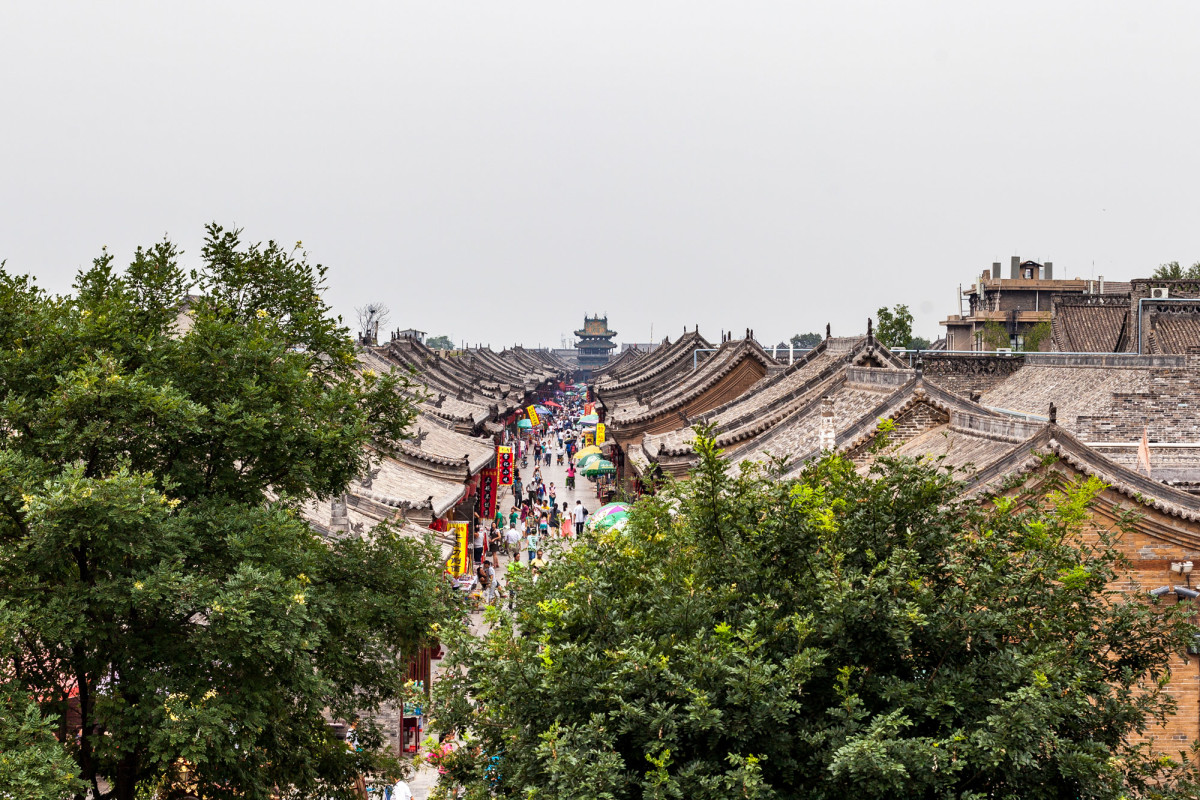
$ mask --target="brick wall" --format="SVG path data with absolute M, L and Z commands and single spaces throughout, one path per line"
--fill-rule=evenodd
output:
M 1085 442 L 1130 442 L 1140 440 L 1144 429 L 1148 429 L 1148 438 L 1153 442 L 1184 443 L 1200 443 L 1200 374 L 1181 371 L 1155 371 L 1147 377 L 1144 388 L 1136 392 L 1113 393 L 1111 404 L 1104 414 L 1078 416 L 1077 433 Z

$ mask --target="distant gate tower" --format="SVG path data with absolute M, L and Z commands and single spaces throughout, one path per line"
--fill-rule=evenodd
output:
M 583 329 L 574 331 L 575 336 L 579 338 L 577 345 L 578 361 L 581 368 L 590 369 L 603 365 L 608 362 L 611 356 L 611 352 L 617 346 L 611 339 L 616 336 L 617 332 L 609 330 L 607 324 L 607 317 L 598 316 L 592 317 L 585 316 L 585 321 Z

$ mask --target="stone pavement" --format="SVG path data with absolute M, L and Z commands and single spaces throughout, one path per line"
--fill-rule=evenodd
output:
M 581 476 L 577 476 L 577 489 L 571 492 L 566 489 L 566 465 L 559 466 L 552 460 L 551 466 L 541 465 L 542 473 L 547 486 L 551 481 L 555 484 L 559 508 L 565 500 L 572 509 L 578 499 L 590 511 L 595 511 L 601 504 L 596 495 L 596 485 Z M 435 768 L 422 766 L 408 782 L 415 800 L 427 800 L 437 783 L 438 774 Z M 482 611 L 471 614 L 470 628 L 477 636 L 483 628 Z M 506 512 L 514 505 L 510 486 L 499 497 L 500 506 Z M 529 467 L 520 469 L 522 479 L 525 483 L 533 474 L 534 467 L 531 454 Z M 500 556 L 500 567 L 497 571 L 498 578 L 503 580 L 509 560 L 506 556 Z M 444 661 L 435 662 L 432 681 L 436 685 Z M 523 564 L 528 558 L 523 550 L 520 557 Z

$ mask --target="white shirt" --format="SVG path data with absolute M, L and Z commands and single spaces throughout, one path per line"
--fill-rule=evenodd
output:
M 577 504 L 573 510 L 574 520 L 577 524 L 585 521 L 586 517 L 586 512 L 584 508 L 581 504 Z
M 406 782 L 401 780 L 396 783 L 392 789 L 392 796 L 393 800 L 411 800 L 413 796 L 411 791 Z

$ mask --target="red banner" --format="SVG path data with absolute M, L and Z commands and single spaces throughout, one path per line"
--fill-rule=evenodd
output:
M 497 448 L 496 464 L 497 462 L 498 485 L 503 486 L 511 486 L 513 482 L 514 456 L 512 447 L 508 446 L 501 446 Z
M 480 497 L 481 517 L 489 520 L 495 516 L 497 504 L 497 486 L 498 468 L 489 468 L 481 471 Z

